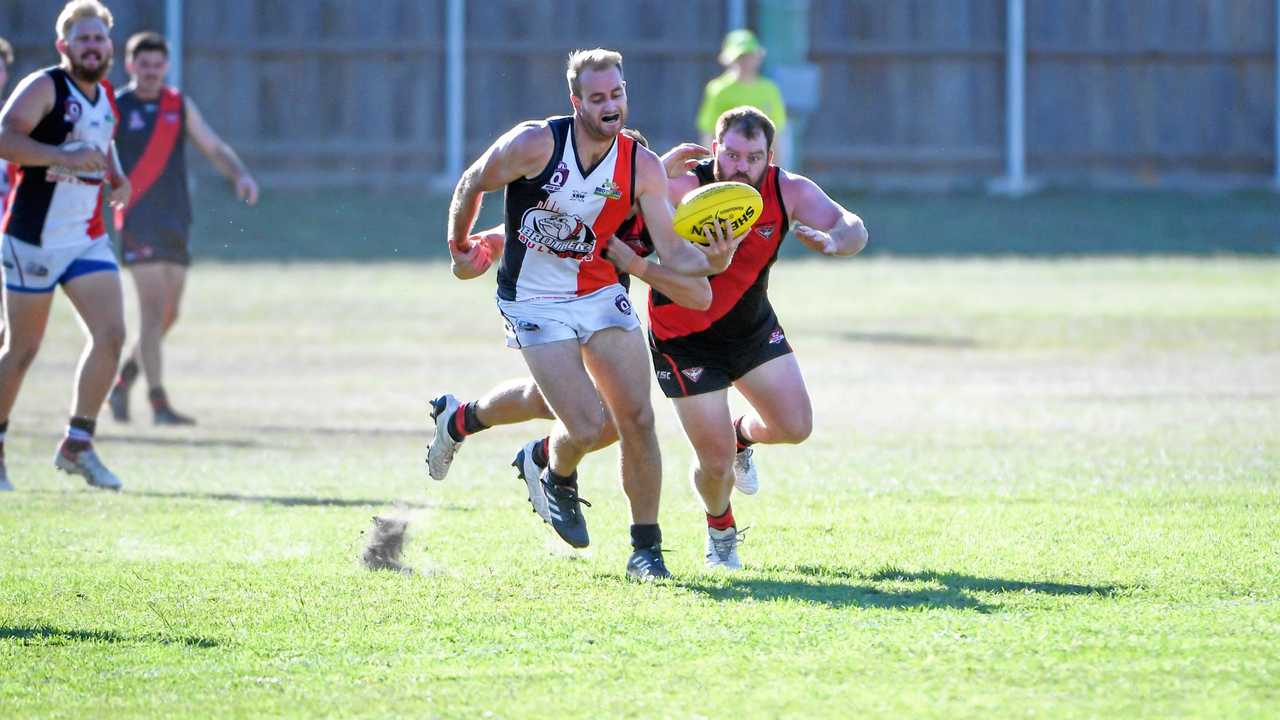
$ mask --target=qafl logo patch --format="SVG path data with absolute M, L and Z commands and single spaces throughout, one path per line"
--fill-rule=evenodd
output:
M 549 193 L 553 193 L 562 189 L 567 182 L 570 172 L 567 162 L 561 161 L 557 166 L 548 181 L 542 186 L 542 190 Z
M 623 294 L 618 294 L 615 298 L 614 303 L 619 311 L 626 315 L 632 315 L 632 306 L 627 295 Z
M 64 122 L 75 124 L 79 120 L 83 113 L 83 108 L 79 101 L 74 98 L 67 98 L 64 105 Z
M 778 344 L 782 342 L 785 338 L 783 331 L 780 329 L 776 329 L 772 331 L 772 332 L 768 341 L 768 344 Z

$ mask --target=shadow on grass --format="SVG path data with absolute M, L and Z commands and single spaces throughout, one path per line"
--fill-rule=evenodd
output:
M 809 565 L 767 566 L 758 569 L 764 575 L 789 576 L 795 579 L 772 577 L 753 577 L 751 572 L 741 575 L 705 576 L 701 578 L 680 578 L 675 584 L 718 600 L 734 601 L 751 600 L 759 601 L 796 600 L 840 607 L 919 609 L 958 609 L 986 613 L 997 611 L 999 606 L 982 602 L 972 593 L 1040 593 L 1048 595 L 1060 595 L 1112 597 L 1125 588 L 1113 585 L 1092 585 L 1014 580 L 974 576 L 951 572 L 923 571 L 909 572 L 890 567 L 882 568 L 870 574 L 858 573 L 844 568 Z M 922 583 L 934 586 L 918 589 L 898 589 L 881 587 L 878 583 Z
M 419 428 L 393 427 L 388 428 L 370 427 L 355 427 L 268 425 L 249 426 L 243 429 L 250 432 L 264 434 L 282 434 L 350 437 L 414 437 L 428 439 L 434 432 L 433 428 L 429 430 L 425 424 Z
M 957 348 L 978 348 L 978 344 L 973 338 L 886 332 L 842 332 L 832 334 L 837 340 L 850 343 L 860 343 L 922 347 Z
M 964 591 L 1002 593 L 1013 593 L 1032 592 L 1053 595 L 1096 595 L 1104 597 L 1115 596 L 1123 587 L 1112 585 L 1084 585 L 1064 583 L 1027 581 L 972 576 L 958 573 L 930 571 L 905 572 L 894 568 L 883 568 L 865 578 L 874 581 L 898 581 L 939 583 L 948 588 Z M 829 570 L 810 566 L 800 566 L 797 571 L 829 572 Z
M 114 443 L 179 447 L 208 448 L 224 448 L 241 449 L 262 447 L 261 443 L 256 440 L 240 438 L 229 438 L 225 439 L 203 438 L 164 437 L 106 434 L 96 436 L 95 441 Z
M 24 645 L 66 645 L 74 643 L 156 643 L 168 645 L 182 645 L 201 648 L 209 648 L 218 646 L 217 642 L 206 638 L 181 636 L 175 637 L 159 635 L 125 636 L 109 630 L 79 630 L 58 628 L 47 626 L 0 626 L 0 641 L 13 639 Z
M 791 580 L 743 577 L 725 577 L 718 579 L 709 576 L 705 579 L 678 579 L 675 584 L 721 601 L 739 601 L 750 600 L 762 602 L 793 600 L 820 604 L 835 608 L 852 607 L 898 609 L 956 609 L 987 613 L 995 609 L 961 591 L 950 588 L 902 591 L 886 590 L 867 584 L 855 584 L 838 580 L 800 579 Z
M 473 507 L 456 504 L 429 504 L 413 503 L 382 498 L 331 498 L 325 497 L 250 495 L 235 493 L 154 492 L 150 491 L 134 492 L 126 490 L 126 494 L 131 496 L 199 500 L 208 500 L 294 507 L 361 507 L 397 505 L 411 509 L 423 509 L 427 508 L 457 511 L 473 511 Z

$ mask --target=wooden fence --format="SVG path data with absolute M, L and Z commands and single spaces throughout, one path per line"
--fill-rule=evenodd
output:
M 1267 178 L 1272 171 L 1275 106 L 1275 0 L 1027 0 L 1026 132 L 1028 173 L 1050 180 L 1159 182 L 1177 179 Z M 273 185 L 423 184 L 444 168 L 446 0 L 187 0 L 184 84 L 209 119 Z M 810 60 L 822 69 L 822 98 L 804 136 L 808 169 L 818 175 L 869 185 L 883 179 L 962 182 L 1000 175 L 1004 160 L 1005 0 L 810 0 Z M 520 120 L 568 111 L 562 60 L 573 47 L 613 46 L 625 52 L 632 122 L 660 147 L 694 137 L 693 118 L 704 82 L 718 71 L 715 56 L 726 19 L 724 0 L 635 0 L 619 4 L 580 0 L 486 0 L 466 3 L 466 156 L 472 157 L 505 128 Z M 14 41 L 19 53 L 16 74 L 55 61 L 52 27 L 58 5 L 48 0 L 3 0 L 0 4 L 0 33 Z M 164 27 L 164 0 L 115 0 L 117 65 L 122 67 L 124 41 L 135 29 Z

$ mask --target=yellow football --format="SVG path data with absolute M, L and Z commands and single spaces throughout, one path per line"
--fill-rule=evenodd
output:
M 702 229 L 717 220 L 730 223 L 732 234 L 737 237 L 757 221 L 763 208 L 763 201 L 758 191 L 750 185 L 738 182 L 716 182 L 699 187 L 684 195 L 679 206 L 675 210 L 673 221 L 677 234 L 692 242 L 705 245 L 707 242 Z

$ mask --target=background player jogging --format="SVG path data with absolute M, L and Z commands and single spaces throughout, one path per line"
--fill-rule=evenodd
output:
M 189 139 L 233 185 L 237 198 L 253 206 L 258 200 L 258 185 L 232 148 L 212 130 L 193 101 L 180 90 L 165 84 L 170 52 L 165 38 L 154 32 L 141 32 L 131 37 L 126 46 L 126 66 L 132 82 L 116 97 L 122 122 L 118 137 L 119 158 L 133 185 L 133 195 L 127 208 L 115 212 L 115 224 L 121 239 L 121 258 L 132 274 L 139 299 L 140 333 L 109 396 L 113 417 L 122 422 L 130 420 L 129 395 L 140 368 L 146 378 L 153 422 L 158 425 L 191 425 L 195 420 L 172 409 L 164 386 L 161 342 L 176 323 L 191 259 L 188 236 L 193 214 L 187 183 L 184 139 Z

